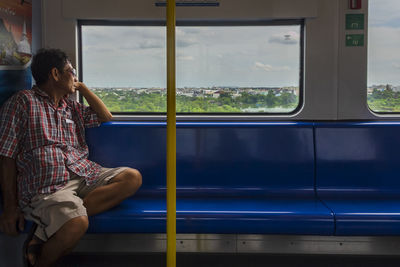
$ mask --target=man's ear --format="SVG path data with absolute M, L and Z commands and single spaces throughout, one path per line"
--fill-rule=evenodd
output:
M 60 77 L 60 73 L 58 69 L 55 67 L 51 69 L 50 75 L 55 81 L 59 81 Z

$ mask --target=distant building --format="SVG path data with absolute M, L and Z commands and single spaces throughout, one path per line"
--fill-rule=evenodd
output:
M 219 98 L 222 92 L 221 91 L 217 91 L 212 94 L 213 98 Z
M 241 94 L 237 92 L 236 91 L 233 95 L 232 93 L 232 98 L 236 98 L 241 96 Z
M 392 86 L 392 90 L 396 92 L 400 92 L 400 86 Z

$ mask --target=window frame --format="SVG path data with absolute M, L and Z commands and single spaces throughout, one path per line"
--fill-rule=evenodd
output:
M 176 20 L 176 27 L 194 26 L 206 26 L 210 27 L 215 26 L 299 26 L 300 30 L 299 49 L 300 49 L 299 70 L 299 99 L 297 107 L 293 111 L 285 113 L 281 112 L 268 112 L 240 113 L 235 112 L 203 113 L 186 113 L 176 112 L 177 120 L 199 120 L 220 119 L 225 120 L 230 119 L 234 120 L 239 119 L 244 119 L 248 120 L 255 119 L 266 119 L 274 117 L 289 118 L 296 116 L 303 108 L 304 104 L 304 94 L 305 40 L 305 19 L 275 19 L 273 20 L 184 20 Z M 82 81 L 83 79 L 82 31 L 82 26 L 161 26 L 166 27 L 166 20 L 135 20 L 131 21 L 121 20 L 77 20 L 78 58 L 78 70 L 79 80 Z M 166 112 L 112 112 L 113 116 L 113 120 L 123 120 L 142 119 L 161 120 L 166 118 Z M 83 103 L 83 98 L 79 94 L 79 102 Z

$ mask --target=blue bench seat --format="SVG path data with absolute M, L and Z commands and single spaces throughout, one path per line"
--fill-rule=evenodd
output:
M 332 211 L 335 217 L 336 227 L 335 235 L 360 235 L 364 236 L 393 235 L 400 235 L 400 181 L 399 174 L 400 158 L 398 154 L 400 150 L 400 123 L 396 122 L 338 122 L 336 123 L 316 123 L 315 130 L 317 165 L 316 174 L 317 178 L 316 189 L 319 197 Z
M 177 199 L 177 233 L 208 233 L 231 234 L 237 233 L 246 234 L 309 234 L 332 235 L 334 226 L 331 213 L 322 203 L 313 198 L 262 198 L 258 199 L 250 198 L 187 198 Z M 130 198 L 117 207 L 109 211 L 90 218 L 89 232 L 104 233 L 166 233 L 166 202 L 164 198 Z
M 360 235 L 358 236 L 393 235 L 400 235 L 400 199 L 383 199 L 371 198 L 367 199 L 363 198 L 347 198 L 343 199 L 329 199 L 325 202 L 334 212 L 336 220 L 336 235 L 349 236 Z
M 331 235 L 334 231 L 334 222 L 332 213 L 315 196 L 313 123 L 280 122 L 266 123 L 209 123 L 203 122 L 189 123 L 178 122 L 177 130 L 177 233 L 223 233 L 246 234 L 302 234 Z M 124 233 L 166 233 L 166 211 L 165 195 L 166 173 L 166 123 L 136 122 L 111 122 L 87 131 L 87 139 L 90 150 L 90 158 L 106 167 L 129 166 L 139 169 L 143 176 L 143 185 L 137 194 L 114 209 L 91 218 L 89 232 Z

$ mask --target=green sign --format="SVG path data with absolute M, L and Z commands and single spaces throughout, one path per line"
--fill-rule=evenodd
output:
M 353 46 L 364 46 L 364 34 L 347 34 L 346 37 L 346 46 L 350 47 Z
M 364 14 L 346 14 L 346 30 L 363 30 L 364 28 Z

